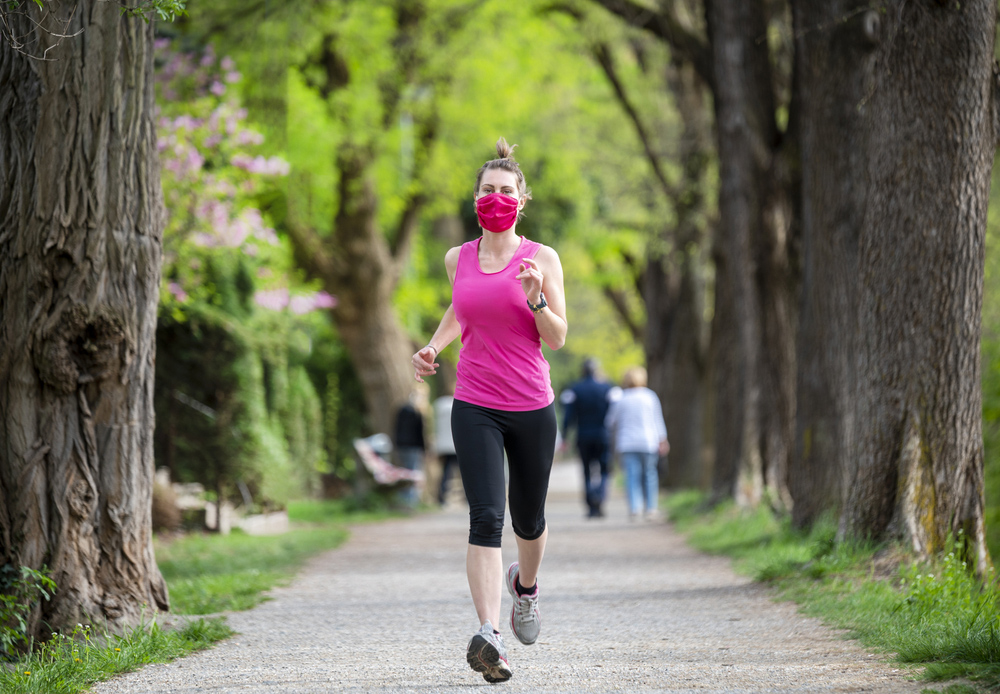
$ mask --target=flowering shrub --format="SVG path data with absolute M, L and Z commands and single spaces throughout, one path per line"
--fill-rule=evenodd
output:
M 334 307 L 336 298 L 297 282 L 291 247 L 278 236 L 262 201 L 279 197 L 281 179 L 290 172 L 286 160 L 263 151 L 264 136 L 251 126 L 236 89 L 242 78 L 231 58 L 216 56 L 210 46 L 198 54 L 177 52 L 166 39 L 157 42 L 158 146 L 167 219 L 163 239 L 163 268 L 159 310 L 156 400 L 157 414 L 156 453 L 182 480 L 202 482 L 219 496 L 228 495 L 245 504 L 247 496 L 236 491 L 241 483 L 251 492 L 254 507 L 276 506 L 316 485 L 317 472 L 325 468 L 321 400 L 302 367 L 311 349 L 309 313 Z
M 256 202 L 276 178 L 289 175 L 289 163 L 277 156 L 267 156 L 259 150 L 265 138 L 248 124 L 246 109 L 241 107 L 234 87 L 242 78 L 230 57 L 218 58 L 209 46 L 201 56 L 173 51 L 168 40 L 157 40 L 157 49 L 163 67 L 156 73 L 159 98 L 158 143 L 162 167 L 162 179 L 168 219 L 164 234 L 164 261 L 161 312 L 173 312 L 178 319 L 189 302 L 209 300 L 214 288 L 207 273 L 208 260 L 242 255 L 261 291 L 254 295 L 259 306 L 272 310 L 290 309 L 298 314 L 334 306 L 335 302 L 332 296 L 292 284 L 288 278 L 293 267 L 290 249 L 281 242 Z M 269 299 L 275 292 L 290 297 L 283 304 Z

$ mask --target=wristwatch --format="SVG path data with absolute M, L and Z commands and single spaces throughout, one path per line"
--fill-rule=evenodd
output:
M 533 304 L 528 299 L 527 303 L 532 312 L 537 314 L 542 312 L 542 311 L 547 305 L 547 303 L 543 293 L 540 292 L 540 300 L 537 305 Z

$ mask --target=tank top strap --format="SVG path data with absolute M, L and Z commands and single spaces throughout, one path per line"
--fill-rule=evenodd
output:
M 533 259 L 542 246 L 540 243 L 530 240 L 525 237 L 523 246 L 521 252 L 522 257 L 532 258 Z

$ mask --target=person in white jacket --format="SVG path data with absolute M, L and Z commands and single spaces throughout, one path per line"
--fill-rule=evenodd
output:
M 624 473 L 626 494 L 630 519 L 636 519 L 645 509 L 645 518 L 652 520 L 659 517 L 658 500 L 659 481 L 658 470 L 659 458 L 669 452 L 669 444 L 660 401 L 656 394 L 646 386 L 647 374 L 644 368 L 636 366 L 628 369 L 622 379 L 623 395 L 612 406 L 607 414 L 606 425 L 612 437 L 614 449 L 620 458 Z

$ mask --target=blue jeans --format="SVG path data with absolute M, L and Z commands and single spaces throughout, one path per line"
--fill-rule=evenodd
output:
M 624 473 L 626 498 L 628 502 L 630 514 L 637 514 L 643 512 L 643 500 L 647 512 L 657 510 L 658 506 L 658 465 L 659 453 L 631 452 L 622 452 L 621 456 Z
M 400 465 L 400 467 L 412 470 L 423 470 L 424 449 L 419 447 L 401 446 L 397 448 Z M 397 497 L 401 503 L 409 507 L 415 507 L 419 501 L 419 491 L 417 488 L 416 483 L 412 483 L 400 490 Z

